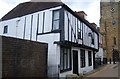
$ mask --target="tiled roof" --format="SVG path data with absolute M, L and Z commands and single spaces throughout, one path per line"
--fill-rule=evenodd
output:
M 24 2 L 26 3 L 22 3 L 18 5 L 4 16 L 0 19 L 3 21 L 15 18 L 19 17 L 33 13 L 47 9 L 48 9 L 59 6 L 63 6 L 65 8 L 75 16 L 85 23 L 86 24 L 93 30 L 98 33 L 95 28 L 93 28 L 91 24 L 86 20 L 83 19 L 69 8 L 68 6 L 61 2 Z
M 2 19 L 2 21 L 12 19 L 14 18 L 23 16 L 29 14 L 40 11 L 54 7 L 60 6 L 61 5 L 65 5 L 61 2 L 24 2 L 26 3 L 22 3 L 18 5 L 4 16 L 0 19 Z

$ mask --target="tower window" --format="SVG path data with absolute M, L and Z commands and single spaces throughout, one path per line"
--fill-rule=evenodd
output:
M 8 32 L 8 26 L 6 26 L 8 25 L 4 26 L 3 34 L 9 33 Z
M 116 45 L 116 37 L 114 37 L 114 45 Z
M 116 24 L 116 20 L 114 18 L 112 21 L 112 25 L 115 25 Z

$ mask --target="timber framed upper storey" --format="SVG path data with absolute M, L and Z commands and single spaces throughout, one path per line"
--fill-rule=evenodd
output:
M 60 35 L 60 39 L 57 41 L 55 41 L 53 42 L 62 45 L 71 45 L 79 47 L 79 46 L 84 48 L 85 47 L 89 49 L 89 48 L 93 49 L 97 51 L 98 49 L 98 33 L 87 20 L 83 19 L 80 17 L 68 7 L 68 6 L 61 2 L 25 2 L 27 3 L 22 3 L 17 6 L 2 18 L 2 24 L 3 28 L 5 27 L 3 26 L 8 26 L 8 33 L 9 34 L 13 32 L 13 30 L 9 29 L 10 28 L 12 27 L 17 28 L 16 26 L 21 27 L 21 31 L 24 31 L 21 33 L 17 33 L 17 36 L 25 39 L 36 40 L 37 40 L 39 35 L 54 33 L 59 33 Z M 16 25 L 12 25 L 13 21 Z M 4 29 L 2 29 L 2 33 L 3 31 Z M 16 36 L 15 33 L 14 36 Z

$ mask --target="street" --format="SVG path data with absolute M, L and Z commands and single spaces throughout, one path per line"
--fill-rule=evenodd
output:
M 96 79 L 96 78 L 103 79 L 119 79 L 119 76 L 117 75 L 120 75 L 119 73 L 120 67 L 118 64 L 109 64 L 103 67 L 103 68 L 96 72 L 87 76 L 89 78 L 93 78 L 91 79 L 95 78 Z

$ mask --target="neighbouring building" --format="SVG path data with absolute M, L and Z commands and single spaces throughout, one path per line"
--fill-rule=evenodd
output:
M 99 51 L 95 54 L 95 58 L 100 58 L 101 60 L 101 65 L 103 62 L 103 58 L 106 58 L 106 56 L 104 52 L 103 53 L 102 41 L 103 36 L 102 35 L 99 30 L 100 27 L 97 27 L 97 29 L 99 33 Z
M 119 52 L 120 54 L 120 13 L 119 15 L 120 11 L 120 2 L 119 2 L 120 0 L 106 0 L 108 1 L 101 0 L 100 5 L 100 12 L 101 16 L 100 23 L 100 31 L 103 37 L 103 47 L 104 51 L 106 54 L 106 56 L 108 60 L 110 59 L 115 60 L 113 59 L 117 60 L 118 60 L 118 59 L 120 55 Z
M 91 24 L 86 20 L 83 19 L 77 14 L 68 7 L 68 6 L 61 2 L 24 2 L 26 3 L 22 3 L 17 6 L 12 10 L 5 15 L 5 16 L 0 19 L 2 20 L 0 23 L 0 35 L 6 36 L 13 37 L 35 41 L 48 43 L 48 69 L 47 73 L 49 77 L 64 77 L 68 74 L 73 74 L 71 73 L 77 74 L 85 72 L 88 72 L 93 70 L 94 66 L 95 53 L 97 52 L 99 47 L 98 45 L 98 41 L 99 35 L 95 28 L 93 28 Z
M 97 26 L 95 23 L 90 23 L 93 27 L 93 28 L 97 30 L 99 34 L 99 51 L 97 53 L 96 51 L 95 58 L 100 58 L 101 60 L 102 63 L 103 61 L 104 56 L 105 57 L 103 50 L 102 43 L 102 34 L 100 32 L 100 28 L 98 27 Z M 86 20 L 87 16 L 87 14 L 83 11 L 79 11 L 77 12 L 75 11 L 81 18 Z

